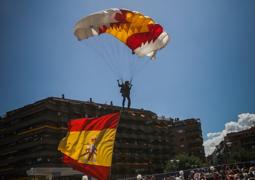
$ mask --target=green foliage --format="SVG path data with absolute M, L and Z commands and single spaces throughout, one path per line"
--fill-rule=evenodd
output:
M 166 163 L 164 170 L 164 172 L 168 172 L 177 171 L 178 169 L 178 164 L 177 163 L 170 160 L 169 159 Z
M 175 157 L 173 160 L 168 160 L 164 169 L 165 172 L 168 172 L 182 170 L 195 168 L 202 167 L 203 165 L 202 161 L 197 157 L 192 155 L 184 154 L 180 154 L 176 156 Z

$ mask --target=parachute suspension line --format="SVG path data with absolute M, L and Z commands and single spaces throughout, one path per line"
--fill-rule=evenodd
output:
M 107 61 L 109 63 L 116 73 L 118 78 L 122 78 L 122 76 L 121 72 L 119 68 L 120 66 L 117 64 L 119 61 L 117 54 L 118 51 L 115 52 L 116 48 L 116 45 L 114 44 L 117 44 L 115 40 L 115 38 L 109 38 L 109 42 L 104 41 L 103 45 L 104 47 L 102 49 L 104 53 L 105 51 L 107 58 L 108 56 Z
M 126 73 L 128 79 L 130 79 L 132 76 L 132 70 L 135 66 L 137 64 L 136 60 L 137 56 L 132 54 L 132 53 L 128 47 L 123 44 L 122 43 L 122 47 L 119 52 L 121 53 L 121 59 L 122 57 L 124 64 L 125 62 L 126 71 L 127 75 Z
M 117 60 L 120 68 L 122 72 L 123 77 L 121 78 L 126 79 L 127 68 L 125 57 L 123 52 L 127 49 L 126 48 L 123 43 L 119 43 L 116 47 L 118 58 Z
M 147 60 L 149 61 L 145 61 L 145 64 L 144 62 L 138 71 L 137 71 L 136 75 L 143 71 L 145 69 L 146 69 L 147 66 L 152 63 L 152 60 Z
M 100 61 L 101 61 L 107 66 L 109 70 L 117 76 L 119 76 L 119 73 L 111 66 L 113 65 L 108 62 L 109 56 L 108 58 L 104 50 L 105 49 L 101 49 L 103 48 L 97 45 L 101 43 L 102 45 L 101 41 L 100 43 L 98 43 L 93 40 L 94 41 L 89 41 L 89 44 L 88 42 L 87 47 L 89 47 L 92 52 L 94 51 L 95 53 L 93 54 L 95 54 L 99 57 Z M 99 41 L 98 38 L 97 40 Z
M 136 66 L 136 62 L 132 62 L 131 66 L 133 66 L 130 68 L 131 72 L 131 79 L 132 79 L 142 72 L 148 65 L 151 61 L 152 60 L 139 59 L 135 60 L 138 61 Z
M 122 73 L 123 77 L 124 80 L 124 78 L 126 79 L 130 77 L 130 73 L 128 72 L 129 68 L 128 63 L 128 59 L 127 57 L 130 52 L 126 45 L 123 43 L 118 43 L 116 47 L 115 45 L 117 51 L 118 59 L 118 63 Z
M 112 43 L 110 38 L 110 44 L 108 41 L 104 41 L 100 44 L 102 44 L 102 47 L 100 48 L 103 53 L 104 54 L 106 58 L 105 61 L 118 78 L 122 77 L 121 76 L 121 74 L 118 70 L 118 66 L 116 66 L 116 63 L 114 61 L 114 53 L 111 52 L 113 48 L 112 47 Z
M 107 66 L 109 70 L 117 76 L 118 76 L 118 74 L 112 66 L 113 65 L 108 62 L 109 57 L 105 54 L 105 52 L 101 50 L 101 47 L 96 47 L 94 44 L 94 49 L 92 49 L 92 51 L 97 50 L 96 53 L 96 54 L 101 56 L 102 58 L 99 59 Z
M 134 59 L 137 58 L 131 55 L 132 54 L 127 54 L 126 57 L 127 63 L 128 61 L 129 69 L 129 73 L 131 77 L 130 78 L 133 76 L 133 73 L 135 66 L 136 63 L 133 61 L 137 61 Z
M 96 41 L 92 41 L 93 48 L 90 47 L 92 51 L 93 51 L 97 52 L 95 53 L 99 55 L 103 58 L 100 58 L 108 67 L 110 71 L 112 71 L 117 78 L 120 79 L 124 80 L 128 78 L 128 79 L 132 79 L 144 69 L 151 60 L 138 57 L 135 55 L 131 54 L 130 50 L 122 43 L 120 43 L 114 38 L 108 38 L 107 40 L 103 39 L 97 39 Z M 110 37 L 112 36 L 104 36 L 104 38 Z M 99 41 L 101 42 L 96 42 Z
M 111 61 L 113 65 L 115 65 L 116 72 L 117 70 L 119 73 L 119 77 L 117 77 L 123 79 L 123 75 L 122 73 L 123 69 L 122 69 L 123 67 L 121 65 L 121 61 L 120 57 L 121 58 L 119 54 L 120 50 L 120 45 L 117 39 L 115 38 L 110 38 L 110 47 L 112 54 L 112 56 Z
M 126 57 L 129 52 L 128 50 L 127 52 L 127 48 L 124 43 L 120 43 L 117 38 L 111 38 L 110 41 L 109 46 L 111 47 L 110 49 L 112 53 L 112 65 L 113 63 L 116 67 L 116 71 L 118 71 L 120 75 L 119 78 L 121 79 L 125 79 L 127 78 L 126 75 L 128 68 L 128 62 Z
M 127 60 L 129 63 L 129 69 L 131 76 L 133 75 L 135 67 L 136 68 L 137 68 L 136 63 L 138 65 L 139 62 L 134 62 L 138 59 L 135 59 L 138 57 L 131 56 L 130 53 L 127 57 L 126 56 Z

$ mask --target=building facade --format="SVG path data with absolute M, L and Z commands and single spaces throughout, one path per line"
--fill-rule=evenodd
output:
M 75 173 L 70 170 L 70 174 L 73 173 L 72 177 L 65 173 L 67 166 L 63 164 L 61 159 L 62 154 L 56 150 L 59 142 L 66 134 L 67 128 L 67 122 L 69 119 L 86 117 L 95 117 L 114 112 L 120 111 L 121 107 L 112 105 L 95 103 L 91 101 L 81 101 L 62 98 L 50 97 L 7 113 L 0 121 L 0 157 L 2 160 L 0 163 L 0 176 L 4 179 L 29 179 L 28 174 L 39 170 L 50 173 L 53 176 L 58 176 L 58 179 L 80 179 L 81 175 Z M 174 158 L 174 156 L 180 153 L 185 153 L 197 156 L 204 160 L 204 154 L 201 124 L 198 119 L 190 119 L 184 120 L 159 118 L 154 112 L 141 109 L 130 109 L 122 111 L 120 122 L 117 132 L 113 155 L 113 161 L 111 173 L 112 179 L 134 176 L 140 173 L 147 174 L 158 173 L 162 172 L 166 161 Z
M 226 135 L 219 145 L 217 145 L 215 150 L 208 158 L 211 164 L 217 165 L 218 164 L 226 164 L 245 161 L 254 160 L 255 156 L 255 123 L 254 126 L 246 130 L 245 130 L 238 132 L 233 132 Z

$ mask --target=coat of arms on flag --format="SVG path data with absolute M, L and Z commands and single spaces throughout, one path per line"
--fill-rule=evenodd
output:
M 85 174 L 92 176 L 100 180 L 105 180 L 109 178 L 110 170 L 112 162 L 112 156 L 115 137 L 120 117 L 120 113 L 112 113 L 100 117 L 94 118 L 85 118 L 70 120 L 68 123 L 68 131 L 66 136 L 60 142 L 58 148 L 64 155 L 63 159 L 65 163 L 82 172 Z

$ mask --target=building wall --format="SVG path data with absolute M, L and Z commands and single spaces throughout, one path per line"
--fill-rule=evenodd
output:
M 173 139 L 175 146 L 175 152 L 182 153 L 187 153 L 185 154 L 193 155 L 198 157 L 202 160 L 204 160 L 205 155 L 204 153 L 204 149 L 202 145 L 203 143 L 202 133 L 200 120 L 198 119 L 186 119 L 188 120 L 180 121 L 174 121 L 173 125 L 173 129 L 172 129 L 174 137 Z
M 33 167 L 65 167 L 61 160 L 62 155 L 57 150 L 58 143 L 66 134 L 66 127 L 68 119 L 87 117 L 94 117 L 113 112 L 120 111 L 121 108 L 117 106 L 95 103 L 91 101 L 81 101 L 51 97 L 13 111 L 8 112 L 0 121 L 0 157 L 2 160 L 0 163 L 0 176 L 10 179 L 15 179 L 26 176 L 26 171 Z M 158 118 L 156 114 L 150 111 L 139 109 L 130 109 L 122 112 L 119 127 L 117 131 L 116 140 L 113 157 L 112 174 L 112 179 L 127 177 L 136 175 L 140 173 L 146 174 L 162 172 L 166 161 L 171 159 L 179 153 L 186 153 L 195 155 L 203 159 L 204 153 L 202 143 L 202 134 L 200 121 L 196 119 L 191 119 L 182 121 L 178 121 L 171 119 L 167 120 Z
M 208 158 L 211 164 L 223 164 L 232 163 L 231 161 L 231 157 L 234 153 L 239 152 L 243 150 L 249 152 L 255 152 L 255 127 L 250 127 L 252 128 L 243 131 L 230 133 L 226 135 L 226 136 L 222 142 L 217 146 L 215 150 L 209 158 Z M 248 159 L 243 159 L 244 162 Z M 252 160 L 254 159 L 249 159 Z
M 250 129 L 235 133 L 231 133 L 227 135 L 224 139 L 225 142 L 228 143 L 229 149 L 232 152 L 242 149 L 249 151 L 255 151 L 255 127 L 251 127 Z

